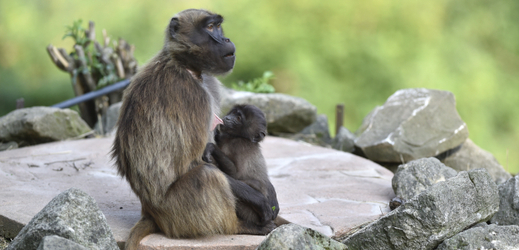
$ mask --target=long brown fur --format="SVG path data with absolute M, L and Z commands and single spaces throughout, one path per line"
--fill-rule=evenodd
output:
M 132 229 L 125 249 L 137 249 L 140 240 L 148 234 L 160 231 L 170 238 L 188 238 L 214 234 L 233 234 L 238 232 L 238 220 L 235 213 L 235 199 L 225 175 L 213 165 L 204 163 L 201 159 L 206 144 L 211 136 L 210 127 L 219 98 L 214 91 L 219 83 L 213 76 L 203 74 L 204 70 L 191 69 L 191 73 L 179 61 L 179 54 L 188 50 L 194 55 L 202 57 L 207 51 L 202 47 L 191 44 L 187 37 L 194 28 L 193 24 L 212 13 L 200 10 L 187 10 L 176 15 L 180 21 L 180 28 L 177 32 L 177 41 L 172 41 L 167 34 L 164 47 L 133 79 L 125 93 L 118 123 L 118 128 L 112 150 L 119 174 L 125 178 L 142 203 L 142 218 Z M 200 63 L 207 65 L 212 63 L 208 61 Z

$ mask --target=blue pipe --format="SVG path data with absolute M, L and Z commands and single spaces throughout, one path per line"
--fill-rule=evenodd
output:
M 62 108 L 67 108 L 74 105 L 84 102 L 115 91 L 121 89 L 122 89 L 129 85 L 130 81 L 131 80 L 128 79 L 121 81 L 108 86 L 98 90 L 86 93 L 86 94 L 79 96 L 76 97 L 51 106 L 51 107 Z

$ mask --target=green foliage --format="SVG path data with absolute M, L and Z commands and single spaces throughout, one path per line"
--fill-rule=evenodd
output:
M 82 26 L 82 19 L 80 19 L 73 22 L 72 26 L 66 26 L 66 32 L 62 39 L 64 39 L 68 37 L 70 37 L 74 40 L 76 44 L 83 46 L 89 42 L 91 42 L 89 38 L 85 36 L 85 31 L 86 31 Z
M 519 169 L 519 145 L 519 42 L 518 1 L 514 0 L 403 1 L 353 0 L 321 1 L 317 0 L 274 0 L 252 1 L 228 0 L 158 1 L 119 0 L 107 1 L 96 0 L 79 2 L 62 0 L 0 1 L 0 116 L 14 109 L 17 98 L 25 97 L 26 106 L 51 105 L 73 96 L 72 88 L 63 87 L 69 82 L 69 77 L 55 68 L 45 52 L 45 46 L 52 42 L 57 47 L 70 48 L 73 39 L 59 40 L 63 35 L 59 27 L 81 17 L 96 21 L 97 25 L 111 31 L 135 44 L 137 61 L 147 62 L 162 48 L 164 31 L 172 15 L 186 8 L 205 8 L 222 14 L 225 18 L 223 25 L 226 34 L 237 46 L 237 61 L 233 72 L 222 81 L 228 85 L 241 79 L 251 79 L 261 75 L 265 69 L 271 69 L 277 77 L 269 82 L 280 92 L 302 97 L 318 107 L 318 112 L 328 115 L 330 124 L 335 124 L 334 108 L 337 103 L 345 103 L 344 125 L 354 132 L 369 112 L 399 89 L 421 87 L 451 91 L 456 97 L 458 111 L 468 126 L 471 139 L 479 146 L 491 152 L 508 171 L 516 173 Z
M 267 72 L 264 72 L 262 77 L 255 78 L 248 82 L 239 81 L 231 84 L 231 88 L 235 89 L 235 90 L 252 92 L 257 93 L 273 93 L 275 92 L 275 88 L 271 85 L 269 83 L 270 80 L 274 78 L 274 74 L 270 71 L 265 71 Z
M 73 39 L 76 44 L 82 46 L 86 55 L 86 68 L 81 67 L 74 71 L 72 81 L 76 83 L 75 79 L 78 75 L 78 69 L 82 73 L 91 72 L 96 79 L 99 79 L 96 86 L 99 89 L 122 80 L 116 73 L 116 69 L 112 63 L 107 64 L 100 62 L 101 54 L 98 50 L 95 49 L 94 41 L 90 39 L 85 34 L 86 29 L 82 25 L 82 19 L 74 21 L 72 25 L 66 27 L 66 32 L 62 39 L 69 37 Z M 72 51 L 71 55 L 74 59 L 78 59 L 77 53 Z M 115 50 L 115 45 L 108 44 L 110 50 Z

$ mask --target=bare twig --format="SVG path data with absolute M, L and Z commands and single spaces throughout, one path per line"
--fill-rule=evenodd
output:
M 91 41 L 95 40 L 95 25 L 93 21 L 89 21 L 89 27 L 86 31 L 85 29 L 85 35 L 88 39 L 88 41 L 85 45 L 85 47 L 88 46 Z
M 104 47 L 108 47 L 109 46 L 110 38 L 109 38 L 105 29 L 102 30 L 103 37 Z
M 96 84 L 88 68 L 88 67 L 83 47 L 79 45 L 76 44 L 74 47 L 77 53 L 80 65 L 83 69 L 81 73 L 84 77 L 85 82 L 86 86 L 89 90 L 88 92 L 92 91 L 96 89 Z
M 125 78 L 125 73 L 123 64 L 121 60 L 118 55 L 114 53 L 113 55 L 112 53 L 112 61 L 114 64 L 117 71 L 117 74 L 119 78 Z
M 90 131 L 86 133 L 80 135 L 73 138 L 70 138 L 71 140 L 75 140 L 83 138 L 87 136 L 92 135 L 96 132 L 92 130 L 93 131 Z
M 78 172 L 79 172 L 79 170 L 76 166 L 75 163 L 72 163 L 73 168 Z
M 49 165 L 57 163 L 62 163 L 71 162 L 83 160 L 86 160 L 86 158 L 78 158 L 76 159 L 70 160 L 56 161 L 52 162 L 44 163 L 44 165 Z
M 72 152 L 73 151 L 62 151 L 60 152 L 55 152 L 43 154 L 30 155 L 18 156 L 12 157 L 8 157 L 0 158 L 0 160 L 21 159 L 19 158 L 34 157 L 45 156 L 61 154 L 68 154 Z
M 89 167 L 95 163 L 93 161 L 89 161 L 89 162 L 83 164 L 82 170 L 83 169 L 84 169 L 88 167 Z
M 67 66 L 67 71 L 70 72 L 73 70 L 74 66 L 74 60 L 67 52 L 64 48 L 58 48 L 58 50 L 61 56 L 62 57 L 68 62 L 69 66 L 68 68 Z
M 47 47 L 47 51 L 53 62 L 57 67 L 63 71 L 67 71 L 68 73 L 70 64 L 68 62 L 61 54 L 58 50 L 57 48 L 52 45 L 48 45 Z

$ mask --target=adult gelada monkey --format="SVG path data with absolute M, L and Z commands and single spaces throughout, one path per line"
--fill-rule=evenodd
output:
M 236 210 L 239 219 L 249 224 L 250 228 L 254 228 L 259 232 L 267 234 L 278 226 L 289 222 L 277 215 L 279 212 L 279 206 L 275 190 L 269 179 L 265 160 L 261 152 L 259 142 L 261 142 L 267 133 L 267 125 L 264 113 L 258 107 L 251 105 L 235 105 L 223 119 L 223 124 L 219 125 L 215 135 L 215 139 L 216 145 L 212 143 L 207 144 L 203 159 L 208 162 L 214 163 L 225 173 L 231 177 L 244 182 L 248 185 L 262 193 L 267 199 L 275 214 L 275 220 L 271 221 L 265 225 L 261 220 L 256 212 L 243 202 L 238 199 Z
M 235 199 L 242 200 L 257 212 L 264 224 L 273 219 L 274 214 L 267 200 L 261 193 L 244 183 L 226 175 L 213 165 L 202 161 L 202 155 L 208 140 L 212 135 L 211 130 L 218 104 L 214 100 L 219 98 L 217 90 L 219 82 L 212 75 L 226 73 L 233 69 L 235 58 L 235 46 L 228 38 L 224 37 L 221 25 L 223 21 L 222 16 L 203 10 L 188 9 L 179 13 L 172 18 L 166 30 L 166 36 L 163 48 L 139 73 L 134 76 L 130 85 L 125 92 L 116 135 L 112 150 L 119 174 L 126 178 L 142 205 L 141 218 L 131 230 L 129 238 L 126 243 L 126 249 L 136 249 L 141 239 L 148 234 L 161 231 L 169 238 L 184 238 L 215 234 L 251 233 L 251 229 L 237 219 L 235 208 Z

